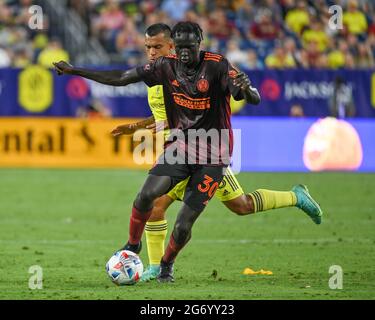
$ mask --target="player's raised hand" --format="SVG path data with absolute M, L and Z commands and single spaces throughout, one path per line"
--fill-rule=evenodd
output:
M 118 136 L 123 135 L 127 135 L 134 134 L 134 133 L 136 129 L 136 124 L 132 123 L 130 124 L 121 125 L 117 127 L 111 131 L 111 135 L 115 137 Z
M 234 79 L 233 82 L 234 85 L 240 88 L 246 101 L 251 104 L 257 105 L 261 102 L 261 98 L 257 89 L 251 86 L 251 82 L 249 78 L 246 74 L 242 72 L 238 72 L 238 73 Z
M 238 87 L 239 87 L 243 90 L 245 90 L 251 86 L 251 82 L 248 76 L 243 72 L 238 72 L 234 80 L 233 79 L 233 84 Z
M 53 64 L 56 71 L 58 75 L 67 74 L 72 74 L 73 69 L 74 67 L 70 64 L 64 61 L 59 61 L 61 62 L 54 62 Z

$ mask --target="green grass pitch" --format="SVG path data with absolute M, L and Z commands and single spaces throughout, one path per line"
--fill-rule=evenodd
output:
M 0 169 L 0 299 L 197 299 L 201 300 L 220 299 L 375 299 L 375 274 L 374 270 L 375 254 L 375 174 L 329 173 L 312 174 L 290 173 L 243 173 L 237 176 L 245 191 L 249 192 L 259 188 L 287 190 L 297 183 L 307 183 L 311 193 L 320 203 L 324 211 L 323 223 L 317 227 L 301 210 L 290 208 L 243 217 L 236 216 L 214 198 L 194 226 L 192 240 L 180 254 L 175 264 L 175 284 L 139 283 L 134 286 L 118 287 L 111 283 L 105 272 L 105 263 L 114 251 L 122 246 L 127 239 L 129 216 L 132 203 L 146 176 L 146 171 L 116 170 L 60 170 Z M 29 289 L 29 266 L 38 265 L 43 268 L 43 288 L 34 290 Z M 329 267 L 338 264 L 343 270 L 343 289 L 333 289 L 329 288 L 329 279 L 337 273 L 329 274 Z M 274 275 L 243 275 L 242 271 L 246 268 L 271 270 Z M 172 229 L 180 203 L 175 203 L 169 211 L 169 231 Z M 146 247 L 140 254 L 143 262 L 147 264 Z

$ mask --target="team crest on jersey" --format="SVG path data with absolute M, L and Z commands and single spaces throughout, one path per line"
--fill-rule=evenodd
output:
M 145 72 L 146 71 L 149 71 L 151 68 L 150 64 L 146 64 L 144 67 Z
M 209 87 L 209 82 L 205 79 L 200 79 L 197 84 L 197 88 L 200 92 L 204 93 L 208 91 Z

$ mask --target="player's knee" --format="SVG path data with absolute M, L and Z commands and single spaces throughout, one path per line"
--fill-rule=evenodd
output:
M 135 201 L 134 204 L 137 209 L 143 211 L 148 211 L 152 209 L 153 207 L 153 203 L 154 199 L 152 193 L 150 193 L 146 191 L 141 191 L 137 196 Z
M 141 190 L 141 191 L 138 195 L 138 199 L 142 202 L 152 202 L 159 196 L 154 191 L 150 189 L 145 189 L 147 190 Z

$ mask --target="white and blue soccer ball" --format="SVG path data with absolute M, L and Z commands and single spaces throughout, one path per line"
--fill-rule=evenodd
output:
M 109 260 L 106 265 L 106 271 L 111 281 L 117 285 L 132 285 L 138 282 L 143 272 L 143 264 L 139 256 L 135 253 L 131 251 L 127 250 L 120 250 L 113 255 Z

